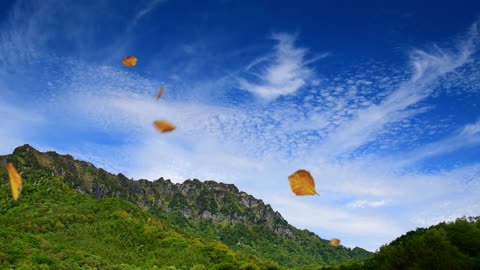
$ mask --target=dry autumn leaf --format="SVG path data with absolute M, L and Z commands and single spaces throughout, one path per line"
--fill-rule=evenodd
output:
M 157 95 L 156 100 L 159 100 L 161 96 L 162 96 L 164 91 L 164 87 L 162 86 L 159 90 L 158 94 Z
M 332 238 L 334 239 L 331 239 L 330 244 L 331 246 L 335 246 L 335 247 L 340 245 L 340 240 L 336 238 Z
M 154 121 L 153 124 L 157 130 L 163 133 L 167 132 L 171 132 L 171 131 L 175 130 L 176 127 L 172 124 L 167 121 L 163 120 L 156 120 L 158 121 Z
M 138 60 L 137 59 L 136 57 L 132 56 L 125 56 L 122 61 L 122 63 L 124 66 L 131 67 L 136 65 Z
M 9 178 L 10 189 L 14 200 L 17 200 L 20 194 L 22 187 L 22 179 L 20 175 L 16 170 L 13 164 L 8 162 L 7 166 L 7 170 Z
M 291 189 L 295 195 L 299 196 L 306 195 L 319 195 L 315 190 L 315 185 L 314 180 L 310 173 L 308 171 L 304 170 L 297 170 L 296 172 L 288 177 L 289 179 Z

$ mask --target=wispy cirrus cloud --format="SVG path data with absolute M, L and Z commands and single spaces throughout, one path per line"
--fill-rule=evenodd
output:
M 50 33 L 39 32 L 51 19 L 52 11 L 47 9 L 46 5 L 34 2 L 19 1 L 18 5 L 14 5 L 12 10 L 5 19 L 0 26 L 0 52 L 2 56 L 0 59 L 0 65 L 5 69 L 12 66 L 30 61 L 40 54 L 40 50 L 50 37 Z M 29 20 L 24 20 L 26 15 Z
M 385 235 L 397 234 L 401 234 L 403 230 L 401 225 L 391 220 L 385 219 L 380 215 L 372 213 L 360 213 L 354 209 L 339 209 L 324 201 L 322 205 L 299 201 L 289 195 L 280 197 L 275 196 L 271 197 L 269 201 L 273 203 L 275 209 L 279 209 L 280 213 L 287 216 L 288 220 L 297 226 L 315 228 L 319 233 L 320 237 L 330 239 L 328 238 L 338 237 L 338 232 L 334 231 L 341 231 L 342 239 L 342 243 L 351 246 L 351 238 L 366 237 L 370 238 L 369 244 L 363 247 L 369 250 L 375 250 L 379 246 L 375 242 L 381 243 L 385 241 Z
M 357 112 L 351 119 L 340 126 L 324 141 L 324 155 L 335 157 L 344 153 L 353 151 L 363 145 L 373 140 L 380 134 L 384 132 L 386 125 L 410 118 L 425 111 L 425 107 L 414 107 L 418 104 L 426 99 L 435 89 L 437 80 L 446 74 L 453 71 L 469 62 L 475 48 L 474 46 L 478 41 L 478 32 L 474 26 L 475 31 L 470 31 L 468 38 L 457 49 L 456 53 L 447 52 L 439 48 L 434 52 L 429 52 L 418 50 L 413 51 L 410 61 L 413 68 L 411 78 L 399 85 L 398 89 L 394 91 L 378 104 L 373 104 L 366 108 Z
M 152 1 L 148 3 L 145 7 L 138 12 L 135 17 L 135 20 L 139 20 L 141 18 L 145 16 L 158 6 L 159 4 L 167 2 L 169 0 L 152 0 Z
M 6 97 L 0 94 L 0 115 L 2 115 L 2 128 L 0 128 L 0 153 L 7 153 L 19 145 L 26 143 L 35 138 L 35 129 L 44 124 L 46 120 L 37 112 L 28 110 L 27 112 L 23 108 L 16 106 L 14 102 L 6 100 Z
M 375 207 L 380 207 L 385 205 L 389 203 L 389 201 L 387 200 L 378 200 L 374 201 L 364 200 L 357 200 L 349 203 L 347 205 L 348 208 L 356 208 Z
M 472 32 L 456 49 L 414 50 L 408 63 L 396 66 L 379 63 L 366 63 L 340 74 L 323 74 L 317 77 L 312 62 L 327 55 L 309 58 L 309 50 L 296 46 L 295 35 L 277 34 L 273 36 L 277 44 L 272 53 L 252 60 L 246 68 L 241 62 L 236 68 L 244 72 L 240 80 L 242 88 L 270 102 L 265 103 L 239 98 L 228 79 L 195 80 L 187 76 L 170 81 L 164 96 L 157 102 L 154 97 L 161 82 L 152 76 L 138 75 L 137 70 L 91 62 L 75 54 L 60 57 L 47 50 L 47 54 L 34 54 L 37 62 L 18 66 L 15 80 L 8 76 L 0 77 L 1 94 L 0 113 L 9 117 L 0 131 L 0 152 L 9 153 L 17 143 L 29 143 L 43 150 L 55 150 L 88 160 L 115 173 L 122 172 L 130 177 L 154 180 L 162 176 L 180 182 L 187 178 L 211 179 L 231 183 L 269 203 L 294 225 L 312 230 L 324 237 L 339 237 L 349 246 L 363 246 L 372 250 L 418 225 L 427 225 L 457 215 L 480 213 L 476 199 L 480 196 L 478 160 L 442 171 L 408 171 L 405 166 L 419 160 L 478 144 L 478 123 L 419 121 L 419 116 L 430 113 L 435 104 L 432 97 L 453 80 L 457 83 L 462 78 L 472 78 L 479 65 L 472 62 L 477 46 L 478 33 Z M 320 198 L 295 198 L 288 188 L 288 175 L 299 168 L 309 169 L 315 177 Z M 25 24 L 11 23 L 10 33 L 1 33 L 0 48 L 21 47 L 28 40 L 18 40 L 14 33 L 43 33 L 45 25 L 36 23 L 44 13 L 40 13 Z M 152 126 L 152 120 L 167 119 L 177 125 L 177 130 L 169 134 L 158 134 Z M 178 71 L 189 64 L 167 55 L 161 61 L 175 64 Z M 145 18 L 160 2 L 154 1 L 136 15 Z M 394 145 L 410 144 L 410 151 L 390 152 Z M 431 138 L 425 131 L 442 131 L 442 137 Z M 10 55 L 12 60 L 30 55 L 28 51 Z M 219 93 L 233 95 L 229 103 L 218 97 Z M 475 89 L 474 82 L 466 80 L 468 88 Z M 119 39 L 121 44 L 131 38 L 127 35 Z M 121 54 L 110 52 L 117 62 Z M 115 47 L 115 42 L 100 47 Z M 379 151 L 384 146 L 388 155 Z M 80 28 L 77 33 L 89 32 Z
M 150 13 L 161 4 L 165 3 L 169 0 L 149 0 L 149 2 L 141 9 L 137 12 L 127 27 L 127 32 L 131 31 L 137 24 L 139 20 L 146 16 Z
M 403 155 L 400 162 L 396 163 L 396 166 L 401 167 L 410 165 L 415 162 L 440 155 L 457 151 L 457 150 L 471 146 L 480 145 L 480 120 L 475 121 L 477 122 L 467 124 L 457 131 L 449 136 L 445 138 L 419 147 L 410 153 Z
M 253 75 L 251 81 L 244 78 L 239 78 L 239 88 L 253 93 L 265 99 L 270 100 L 282 95 L 288 95 L 294 93 L 304 86 L 311 80 L 314 73 L 312 69 L 308 67 L 308 64 L 327 56 L 329 54 L 323 54 L 314 58 L 309 60 L 305 59 L 308 52 L 306 49 L 295 46 L 296 37 L 285 33 L 276 33 L 271 36 L 278 43 L 274 48 L 275 51 L 273 55 L 259 57 L 252 62 L 246 67 L 246 71 Z

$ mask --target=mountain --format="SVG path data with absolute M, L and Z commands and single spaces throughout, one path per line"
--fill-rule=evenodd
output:
M 334 269 L 357 270 L 396 269 L 410 269 L 467 270 L 476 270 L 480 269 L 480 217 L 471 217 L 467 218 L 463 217 L 458 219 L 453 222 L 445 222 L 426 228 L 418 228 L 405 234 L 393 241 L 389 244 L 381 247 L 379 252 L 362 264 L 356 263 L 351 263 L 329 268 L 313 268 L 316 269 Z
M 14 209 L 32 207 L 28 202 L 34 204 L 43 196 L 54 196 L 48 189 L 60 189 L 68 195 L 65 199 L 60 195 L 59 201 L 55 203 L 56 207 L 62 208 L 61 203 L 71 202 L 70 196 L 94 205 L 111 200 L 131 210 L 127 211 L 120 207 L 115 208 L 117 214 L 122 216 L 125 211 L 130 218 L 130 211 L 138 216 L 148 217 L 146 226 L 154 226 L 148 222 L 167 224 L 172 230 L 186 239 L 199 239 L 208 245 L 222 245 L 222 249 L 244 258 L 254 258 L 253 261 L 245 259 L 234 261 L 238 266 L 239 262 L 266 265 L 275 265 L 288 267 L 327 266 L 349 261 L 360 262 L 370 257 L 371 253 L 360 248 L 331 247 L 329 242 L 306 230 L 300 230 L 290 225 L 279 213 L 274 211 L 271 206 L 252 196 L 240 191 L 234 185 L 219 183 L 212 181 L 187 180 L 182 183 L 173 183 L 162 178 L 155 181 L 141 180 L 135 181 L 121 174 L 115 175 L 98 168 L 88 162 L 75 160 L 71 155 L 60 155 L 54 152 L 41 153 L 28 144 L 15 149 L 12 155 L 0 156 L 0 179 L 7 179 L 5 168 L 7 161 L 12 162 L 23 175 L 25 182 L 24 189 L 18 202 L 2 201 L 2 203 L 14 205 Z M 106 262 L 112 264 L 131 261 L 122 261 L 120 257 Z M 37 237 L 39 225 L 36 230 L 31 228 L 27 231 Z M 83 250 L 93 256 L 97 255 L 94 250 Z M 169 261 L 171 265 L 177 266 L 188 265 Z M 51 218 L 52 211 L 47 211 L 45 218 Z M 185 240 L 184 244 L 189 248 L 194 245 Z M 2 184 L 2 193 L 7 187 L 7 183 Z M 8 217 L 1 217 L 7 225 Z M 96 219 L 96 213 L 91 213 L 92 219 Z M 64 227 L 69 228 L 64 222 L 60 222 Z M 215 262 L 204 262 L 205 266 Z M 12 210 L 5 206 L 7 213 Z M 55 214 L 60 221 L 61 215 Z M 112 235 L 117 231 L 111 230 Z M 111 246 L 112 251 L 117 247 Z
M 180 269 L 184 270 L 191 269 L 202 270 L 211 269 L 283 269 L 273 262 L 237 252 L 218 241 L 201 238 L 180 230 L 167 220 L 159 220 L 139 207 L 123 199 L 113 198 L 95 199 L 75 191 L 56 177 L 48 175 L 41 171 L 25 171 L 24 176 L 25 182 L 21 197 L 18 201 L 12 201 L 7 184 L 3 180 L 0 190 L 0 269 L 111 269 L 122 270 L 145 269 Z

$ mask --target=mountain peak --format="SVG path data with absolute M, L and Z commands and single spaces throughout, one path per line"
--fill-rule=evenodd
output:
M 27 169 L 46 170 L 49 174 L 57 176 L 74 189 L 82 193 L 90 195 L 98 199 L 108 197 L 119 197 L 135 203 L 145 209 L 153 207 L 159 207 L 165 211 L 170 212 L 178 211 L 188 218 L 211 220 L 215 222 L 226 222 L 230 224 L 241 223 L 245 225 L 265 225 L 277 234 L 289 237 L 293 237 L 287 221 L 277 212 L 273 211 L 271 206 L 238 189 L 235 185 L 219 182 L 213 180 L 201 181 L 197 179 L 188 179 L 181 183 L 173 183 L 168 179 L 160 178 L 154 181 L 142 180 L 133 180 L 120 173 L 116 175 L 107 172 L 101 168 L 97 168 L 89 162 L 76 160 L 71 155 L 61 155 L 55 152 L 40 152 L 31 146 L 27 144 L 14 149 L 13 157 L 21 157 L 18 169 Z
M 13 152 L 14 155 L 17 154 L 29 152 L 32 152 L 39 153 L 39 151 L 30 145 L 29 144 L 25 144 L 21 146 L 15 148 Z
M 290 245 L 297 242 L 299 248 L 307 243 L 305 239 L 309 239 L 312 250 L 318 249 L 333 250 L 328 241 L 322 239 L 314 234 L 304 230 L 299 230 L 292 226 L 276 211 L 268 204 L 240 190 L 234 185 L 211 180 L 203 181 L 196 179 L 189 179 L 181 183 L 173 183 L 168 179 L 161 177 L 154 181 L 130 179 L 122 173 L 115 175 L 95 166 L 89 162 L 76 160 L 71 155 L 61 155 L 55 152 L 39 152 L 28 144 L 16 148 L 13 154 L 8 156 L 0 156 L 0 164 L 8 159 L 13 162 L 19 171 L 26 172 L 26 175 L 35 175 L 54 176 L 77 192 L 99 199 L 112 197 L 126 200 L 134 203 L 146 211 L 163 212 L 173 214 L 177 213 L 185 219 L 182 224 L 186 222 L 191 223 L 193 227 L 206 222 L 215 226 L 221 226 L 222 230 L 238 230 L 242 233 L 236 233 L 234 238 L 229 234 L 215 236 L 227 239 L 225 243 L 235 249 L 241 248 L 247 250 L 259 245 L 262 238 L 276 239 L 276 245 Z M 359 253 L 357 249 L 354 254 L 351 249 L 341 247 L 339 252 L 346 258 L 363 258 L 371 254 L 362 249 Z M 311 262 L 320 262 L 327 259 L 326 251 L 321 254 L 315 255 L 311 258 Z M 253 238 L 258 239 L 247 245 L 244 238 L 248 235 Z M 282 258 L 288 262 L 291 251 L 286 251 Z

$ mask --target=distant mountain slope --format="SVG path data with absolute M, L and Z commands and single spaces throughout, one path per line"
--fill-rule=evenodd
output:
M 291 267 L 305 265 L 333 265 L 350 260 L 362 261 L 371 256 L 369 252 L 360 248 L 331 247 L 328 242 L 305 230 L 299 230 L 292 226 L 268 205 L 250 195 L 240 191 L 233 185 L 210 181 L 188 180 L 180 184 L 175 184 L 162 178 L 152 182 L 145 180 L 134 181 L 121 174 L 113 175 L 86 162 L 74 160 L 70 155 L 60 155 L 54 152 L 42 153 L 27 145 L 16 148 L 12 155 L 0 157 L 0 164 L 6 164 L 6 160 L 13 161 L 19 171 L 23 171 L 24 175 L 30 173 L 38 173 L 59 178 L 62 182 L 79 192 L 97 198 L 121 198 L 136 204 L 162 220 L 166 220 L 176 225 L 178 229 L 196 236 L 224 242 L 229 248 L 275 261 L 282 265 Z M 32 181 L 36 184 L 42 179 L 33 177 Z M 4 166 L 0 171 L 0 177 L 4 177 Z

